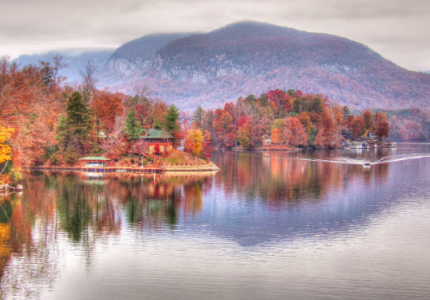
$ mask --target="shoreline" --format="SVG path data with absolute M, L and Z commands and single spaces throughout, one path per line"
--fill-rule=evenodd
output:
M 180 165 L 175 165 L 171 164 L 167 165 L 162 165 L 158 167 L 149 167 L 145 168 L 137 167 L 125 167 L 121 166 L 117 167 L 90 168 L 84 167 L 48 167 L 44 166 L 36 167 L 29 167 L 25 169 L 29 170 L 52 171 L 74 171 L 83 172 L 106 173 L 149 173 L 172 172 L 184 172 L 213 171 L 217 171 L 220 169 L 212 162 L 207 164 L 195 165 L 186 164 Z

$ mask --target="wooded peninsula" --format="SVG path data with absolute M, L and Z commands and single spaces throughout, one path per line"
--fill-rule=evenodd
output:
M 90 62 L 82 73 L 82 83 L 73 85 L 65 84 L 65 78 L 58 76 L 58 70 L 64 67 L 61 57 L 54 57 L 53 63 L 41 61 L 39 66 L 29 65 L 20 67 L 4 56 L 0 61 L 0 162 L 3 174 L 1 180 L 5 182 L 18 175 L 23 167 L 43 166 L 47 167 L 76 166 L 82 157 L 103 157 L 111 159 L 110 164 L 125 166 L 141 166 L 156 162 L 161 165 L 193 164 L 200 165 L 208 163 L 214 148 L 255 149 L 284 149 L 307 148 L 327 149 L 344 147 L 346 140 L 372 140 L 377 145 L 385 145 L 390 133 L 390 123 L 387 114 L 381 111 L 373 112 L 369 110 L 353 115 L 347 106 L 340 106 L 323 95 L 306 93 L 299 90 L 271 90 L 257 97 L 253 95 L 238 99 L 236 103 L 226 103 L 223 109 L 204 109 L 200 106 L 194 111 L 179 111 L 175 104 L 168 105 L 164 100 L 152 97 L 144 84 L 136 83 L 133 87 L 134 95 L 126 95 L 122 93 L 96 89 L 94 70 Z

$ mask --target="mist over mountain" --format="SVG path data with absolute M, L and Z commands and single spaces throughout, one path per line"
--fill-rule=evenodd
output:
M 147 67 L 151 67 L 154 59 L 158 51 L 171 42 L 178 39 L 192 35 L 194 33 L 172 33 L 170 34 L 153 34 L 144 36 L 126 43 L 115 50 L 109 59 L 108 64 L 111 69 L 126 73 L 137 72 L 143 72 Z
M 112 52 L 109 58 L 100 54 L 97 59 L 105 58 L 103 72 L 100 73 L 99 85 L 106 86 L 131 94 L 131 82 L 140 81 L 146 85 L 153 91 L 153 95 L 184 108 L 193 109 L 199 105 L 213 108 L 251 94 L 258 96 L 271 89 L 299 89 L 304 92 L 321 93 L 328 96 L 332 101 L 358 109 L 366 107 L 381 108 L 393 108 L 430 107 L 430 74 L 406 70 L 386 59 L 365 45 L 340 37 L 327 34 L 311 33 L 264 23 L 247 21 L 232 24 L 207 33 L 161 34 L 148 35 L 127 43 Z
M 43 61 L 53 63 L 53 56 L 62 56 L 63 58 L 62 62 L 68 66 L 59 70 L 59 75 L 67 78 L 67 82 L 72 83 L 81 81 L 80 71 L 85 69 L 85 67 L 90 60 L 97 69 L 99 73 L 98 76 L 104 76 L 106 65 L 106 63 L 113 53 L 115 49 L 110 48 L 94 49 L 76 48 L 78 49 L 67 49 L 51 51 L 43 54 L 25 55 L 21 55 L 13 61 L 23 66 L 30 64 L 40 65 L 39 61 Z

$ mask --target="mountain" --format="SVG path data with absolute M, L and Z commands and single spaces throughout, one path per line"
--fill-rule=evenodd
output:
M 172 33 L 168 34 L 150 34 L 126 43 L 114 51 L 110 57 L 108 62 L 109 68 L 123 72 L 128 73 L 144 70 L 146 66 L 151 66 L 157 52 L 172 41 L 192 35 L 192 33 Z
M 158 50 L 152 60 L 147 60 L 146 68 L 138 75 L 159 97 L 171 102 L 181 103 L 183 108 L 193 108 L 199 105 L 215 107 L 251 93 L 257 96 L 271 89 L 280 88 L 286 90 L 292 88 L 308 92 L 324 94 L 336 102 L 358 109 L 366 107 L 385 108 L 428 107 L 430 102 L 430 75 L 406 70 L 387 60 L 367 46 L 341 37 L 318 33 L 311 33 L 264 23 L 250 22 L 241 22 L 229 25 L 205 34 L 196 34 L 174 40 Z M 127 88 L 121 80 L 116 83 L 119 88 Z
M 106 63 L 113 53 L 115 49 L 108 48 L 94 49 L 79 48 L 77 49 L 67 49 L 51 51 L 43 54 L 25 55 L 21 55 L 13 61 L 23 66 L 28 64 L 39 65 L 39 61 L 53 62 L 52 58 L 57 55 L 63 57 L 62 63 L 67 64 L 67 67 L 60 70 L 58 75 L 66 77 L 68 82 L 80 82 L 81 78 L 80 71 L 85 69 L 85 67 L 90 60 L 98 70 L 99 76 L 105 73 Z
M 207 33 L 161 34 L 148 35 L 127 43 L 115 50 L 104 63 L 105 67 L 100 75 L 99 87 L 107 86 L 128 93 L 132 93 L 131 87 L 133 82 L 139 81 L 146 85 L 153 91 L 153 95 L 184 108 L 193 109 L 200 105 L 214 108 L 235 100 L 239 97 L 253 94 L 257 96 L 271 89 L 298 89 L 308 93 L 322 93 L 334 101 L 353 109 L 372 108 L 388 108 L 395 109 L 430 106 L 430 74 L 406 70 L 386 59 L 365 45 L 340 37 L 327 34 L 306 32 L 264 23 L 247 21 L 232 24 Z

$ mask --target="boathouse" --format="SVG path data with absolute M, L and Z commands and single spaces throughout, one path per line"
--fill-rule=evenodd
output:
M 167 148 L 167 151 L 171 152 L 173 147 L 173 141 L 174 139 L 172 135 L 167 132 L 163 130 L 153 129 L 148 129 L 150 130 L 146 130 L 145 134 L 141 137 L 141 139 L 149 143 L 149 152 L 150 154 L 154 154 L 163 153 Z
M 86 157 L 78 159 L 80 160 L 80 161 L 85 163 L 85 168 L 92 168 L 107 167 L 106 162 L 110 161 L 110 159 L 102 157 Z

